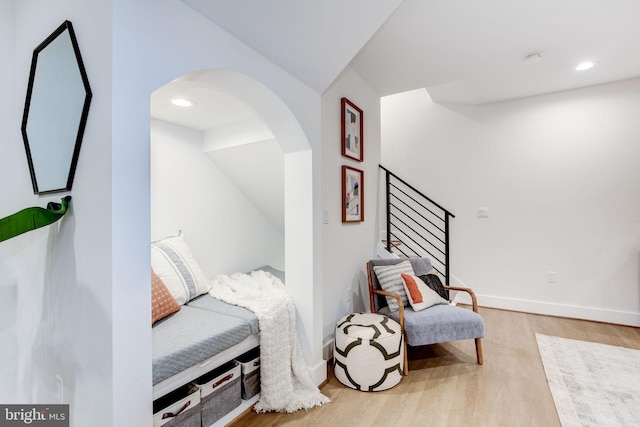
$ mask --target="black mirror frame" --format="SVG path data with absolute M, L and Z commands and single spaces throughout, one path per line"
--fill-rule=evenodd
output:
M 72 24 L 69 20 L 65 20 L 56 30 L 34 49 L 33 53 L 22 122 L 21 129 L 27 157 L 33 188 L 35 194 L 44 194 L 67 191 L 71 190 L 74 178 L 77 163 L 92 97 L 92 93 L 76 37 Z M 42 51 L 59 36 L 66 30 L 68 30 L 78 67 L 86 94 L 81 115 L 68 176 L 66 186 L 64 188 L 39 191 L 27 134 L 27 125 L 31 100 L 37 65 L 38 54 Z

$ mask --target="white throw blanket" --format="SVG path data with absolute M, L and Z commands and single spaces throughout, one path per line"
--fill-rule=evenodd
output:
M 301 352 L 296 330 L 295 307 L 289 295 L 285 292 L 283 283 L 270 273 L 262 271 L 254 271 L 250 275 L 237 273 L 231 276 L 220 274 L 213 281 L 209 294 L 225 302 L 246 308 L 254 312 L 258 318 L 260 327 L 261 395 L 254 408 L 257 413 L 270 411 L 293 412 L 302 409 L 308 409 L 330 402 L 330 399 L 323 395 L 312 380 Z

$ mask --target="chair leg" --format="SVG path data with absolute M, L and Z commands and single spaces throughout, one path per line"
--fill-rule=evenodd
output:
M 478 364 L 482 365 L 483 364 L 483 360 L 482 345 L 481 338 L 476 338 L 475 340 L 476 352 L 477 356 L 477 360 Z

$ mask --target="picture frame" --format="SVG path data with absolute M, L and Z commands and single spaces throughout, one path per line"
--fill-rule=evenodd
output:
M 364 222 L 364 171 L 348 166 L 344 165 L 342 167 L 342 223 Z
M 361 162 L 363 161 L 363 111 L 345 97 L 341 98 L 341 123 L 342 127 L 341 138 L 341 150 L 342 156 Z

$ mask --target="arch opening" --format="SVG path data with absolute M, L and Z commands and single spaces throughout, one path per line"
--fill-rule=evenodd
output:
M 244 272 L 267 264 L 286 271 L 286 285 L 299 313 L 298 333 L 307 363 L 317 362 L 311 340 L 313 325 L 313 258 L 312 159 L 310 143 L 292 111 L 276 94 L 259 82 L 243 74 L 228 69 L 211 69 L 193 72 L 172 81 L 154 91 L 151 96 L 151 235 L 154 241 L 181 230 L 208 278 L 220 273 Z M 169 105 L 175 90 L 185 90 L 185 97 L 195 102 L 195 108 L 191 112 Z

